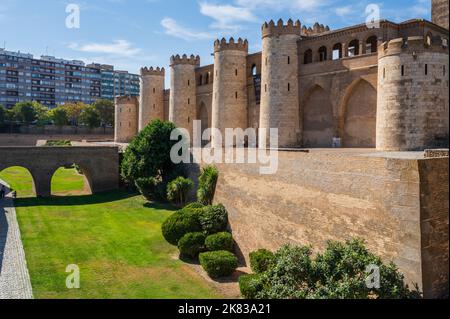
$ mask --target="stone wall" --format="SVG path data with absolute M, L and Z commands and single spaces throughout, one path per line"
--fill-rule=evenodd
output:
M 444 28 L 449 29 L 449 0 L 432 0 L 432 22 Z
M 307 153 L 279 152 L 279 169 L 276 175 L 259 175 L 259 166 L 254 164 L 218 164 L 220 173 L 215 202 L 224 204 L 229 212 L 232 231 L 242 253 L 248 262 L 249 252 L 261 248 L 276 249 L 285 244 L 313 245 L 317 249 L 324 249 L 327 240 L 344 240 L 356 237 L 366 240 L 368 247 L 387 261 L 394 261 L 406 276 L 408 283 L 418 283 L 425 291 L 425 297 L 438 297 L 448 285 L 448 188 L 448 158 L 434 159 L 430 162 L 422 158 L 424 153 L 373 153 L 361 150 L 330 150 Z M 428 238 L 428 244 L 423 240 Z
M 35 146 L 39 140 L 67 140 L 80 142 L 84 140 L 86 141 L 101 142 L 110 142 L 114 140 L 113 134 L 102 135 L 96 134 L 0 134 L 0 146 Z

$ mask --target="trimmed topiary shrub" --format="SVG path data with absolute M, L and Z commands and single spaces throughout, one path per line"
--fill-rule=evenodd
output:
M 233 252 L 234 250 L 234 241 L 232 235 L 228 232 L 222 232 L 220 233 L 214 234 L 207 237 L 205 243 L 206 249 L 209 251 L 220 251 L 220 250 Z
M 178 245 L 181 254 L 192 258 L 196 258 L 199 254 L 201 252 L 204 250 L 205 240 L 205 235 L 201 232 L 198 232 L 194 233 L 189 233 L 185 235 L 179 240 Z
M 261 249 L 250 253 L 249 258 L 250 256 L 250 264 L 251 268 L 254 273 L 259 274 L 268 270 L 274 265 L 275 261 L 275 254 L 270 251 L 265 249 Z
M 236 269 L 238 265 L 238 260 L 236 256 L 230 252 L 226 251 L 215 251 L 202 253 L 199 256 L 200 263 L 205 271 L 206 271 L 211 278 L 217 278 L 230 276 Z
M 240 291 L 243 297 L 247 299 L 256 299 L 257 295 L 257 293 L 263 288 L 258 274 L 253 274 L 249 275 L 243 275 L 239 277 L 239 285 Z
M 165 239 L 171 244 L 177 246 L 179 241 L 182 237 L 188 233 L 199 232 L 202 230 L 201 226 L 198 219 L 198 214 L 193 212 L 185 211 L 182 210 L 175 213 L 168 218 L 166 220 L 162 225 L 162 233 Z
M 211 205 L 213 201 L 217 182 L 219 174 L 218 169 L 214 166 L 208 166 L 203 168 L 199 177 L 199 184 L 197 192 L 197 198 L 199 202 L 205 205 Z
M 213 234 L 219 232 L 225 231 L 228 225 L 228 214 L 225 208 L 222 204 L 212 206 L 208 206 L 203 209 L 202 213 L 199 217 L 200 222 L 203 229 L 207 234 Z
M 156 195 L 156 190 L 158 186 L 159 182 L 154 178 L 152 177 L 148 177 L 150 178 L 140 178 L 135 181 L 135 185 L 140 193 L 149 201 L 154 201 L 160 199 Z

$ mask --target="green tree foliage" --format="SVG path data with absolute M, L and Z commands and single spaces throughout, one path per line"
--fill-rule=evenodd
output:
M 187 178 L 181 176 L 168 183 L 167 188 L 167 196 L 168 200 L 177 205 L 181 207 L 185 206 L 187 200 L 188 192 L 192 189 L 194 185 L 193 181 Z
M 37 121 L 44 121 L 47 117 L 48 108 L 36 102 L 20 102 L 13 106 L 12 110 L 14 114 L 14 118 L 18 121 L 22 122 L 26 124 L 30 124 Z
M 259 274 L 264 272 L 268 270 L 274 265 L 275 261 L 275 255 L 270 251 L 265 249 L 261 249 L 250 253 L 249 258 L 250 256 L 250 264 L 251 268 L 254 273 Z
M 184 172 L 182 166 L 173 163 L 170 157 L 170 151 L 177 141 L 170 141 L 171 132 L 176 128 L 173 123 L 156 120 L 146 127 L 137 135 L 126 149 L 121 166 L 121 175 L 124 180 L 131 185 L 135 185 L 137 180 L 144 178 L 153 178 L 150 188 L 162 190 L 153 195 L 161 200 L 165 200 L 167 195 L 167 184 L 171 181 L 179 176 L 183 176 Z
M 6 120 L 7 114 L 6 116 L 7 111 L 5 107 L 2 105 L 0 105 L 0 124 L 4 124 L 6 121 Z
M 228 213 L 225 207 L 221 204 L 217 205 L 207 206 L 202 210 L 202 214 L 199 215 L 199 219 L 203 229 L 207 234 L 212 234 L 220 232 L 225 231 L 228 225 Z
M 56 126 L 63 126 L 68 124 L 69 122 L 67 111 L 64 107 L 60 106 L 59 106 L 51 110 L 50 111 L 50 118 Z
M 94 106 L 90 105 L 85 105 L 80 115 L 79 119 L 81 123 L 90 127 L 91 128 L 99 127 L 101 124 L 101 120 L 100 115 L 96 108 Z
M 97 100 L 92 104 L 99 114 L 102 126 L 103 125 L 114 125 L 114 113 L 115 107 L 113 102 L 108 100 L 102 99 L 98 99 L 100 100 Z
M 325 251 L 312 258 L 312 247 L 299 247 L 287 245 L 276 252 L 274 265 L 267 270 L 252 279 L 252 285 L 262 287 L 257 293 L 256 298 L 267 299 L 396 299 L 419 298 L 421 294 L 416 290 L 411 290 L 405 285 L 403 276 L 394 264 L 384 264 L 379 257 L 369 252 L 361 240 L 352 240 L 344 243 L 330 241 Z M 371 275 L 367 271 L 367 267 L 373 265 L 379 267 L 381 280 L 379 288 L 375 287 L 371 288 L 367 285 L 367 278 Z
M 197 198 L 199 202 L 205 205 L 211 205 L 213 201 L 217 182 L 219 174 L 218 169 L 214 166 L 208 166 L 203 168 L 199 177 L 199 186 L 197 192 Z
M 81 102 L 76 102 L 78 103 L 67 103 L 62 106 L 66 111 L 69 119 L 70 124 L 76 126 L 79 124 L 80 118 L 83 111 L 86 107 L 87 106 L 86 104 Z

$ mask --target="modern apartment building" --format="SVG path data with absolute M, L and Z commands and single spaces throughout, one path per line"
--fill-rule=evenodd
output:
M 43 56 L 39 59 L 35 59 L 32 55 L 0 49 L 0 104 L 10 108 L 19 102 L 34 100 L 51 108 L 69 102 L 83 102 L 89 104 L 100 98 L 113 100 L 115 95 L 139 95 L 139 76 L 123 71 L 115 71 L 113 66 L 94 64 L 86 66 L 83 61 L 58 59 L 50 56 Z
M 114 66 L 110 65 L 100 64 L 89 64 L 88 67 L 100 69 L 102 82 L 101 89 L 101 98 L 106 99 L 113 101 L 115 96 L 121 95 L 122 96 L 124 95 L 139 96 L 140 92 L 140 75 L 132 74 L 126 71 L 115 70 Z

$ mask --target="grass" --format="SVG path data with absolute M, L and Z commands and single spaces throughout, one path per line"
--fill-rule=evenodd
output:
M 83 175 L 78 174 L 76 170 L 72 168 L 68 169 L 64 168 L 59 168 L 54 174 L 52 180 L 52 194 L 57 196 L 76 195 L 88 194 Z M 33 180 L 31 175 L 27 169 L 20 167 L 11 167 L 0 172 L 0 178 L 9 183 L 13 189 L 15 189 L 19 198 L 35 197 L 35 193 L 33 190 Z
M 161 233 L 161 223 L 174 211 L 171 207 L 146 203 L 141 196 L 131 195 L 121 191 L 117 191 L 94 195 L 41 198 L 19 198 L 15 202 L 25 252 L 35 298 L 56 299 L 143 299 L 152 298 L 201 299 L 218 298 L 223 297 L 188 265 L 178 259 L 178 250 L 165 241 Z M 80 289 L 66 289 L 66 266 L 74 264 L 79 266 L 81 282 Z M 30 194 L 30 183 L 25 183 L 18 171 L 7 171 L 7 181 L 12 183 L 17 189 L 21 187 L 21 194 Z M 74 183 L 67 182 L 69 171 L 64 171 L 55 177 L 55 188 L 62 192 L 69 192 Z
M 47 141 L 45 146 L 54 147 L 71 146 L 71 141 L 67 140 L 49 140 L 51 141 Z

